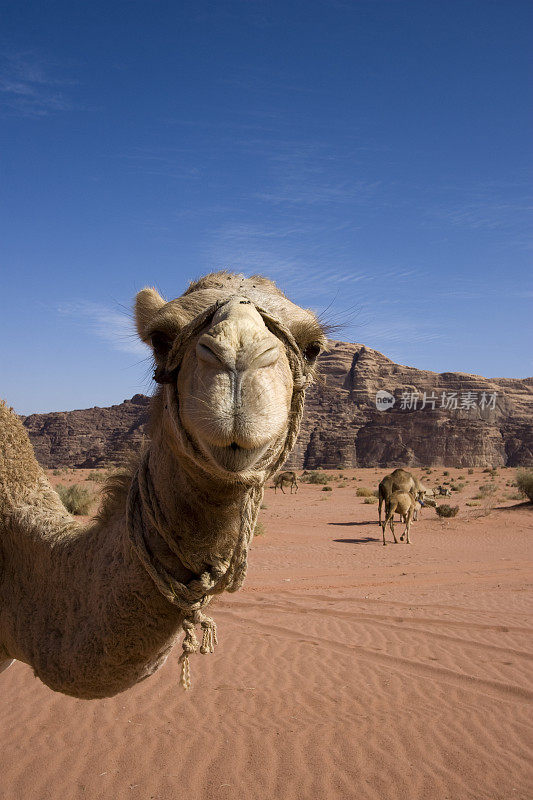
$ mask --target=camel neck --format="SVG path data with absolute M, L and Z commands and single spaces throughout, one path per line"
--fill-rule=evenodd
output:
M 230 559 L 240 533 L 242 508 L 250 489 L 244 485 L 212 480 L 185 457 L 175 453 L 164 436 L 152 442 L 148 463 L 151 479 L 165 522 L 166 530 L 179 544 L 179 549 L 187 553 L 188 566 L 193 572 L 200 573 L 210 564 L 213 556 Z M 148 543 L 167 569 L 173 573 L 180 563 L 179 559 L 164 542 L 162 537 L 152 528 L 149 534 Z

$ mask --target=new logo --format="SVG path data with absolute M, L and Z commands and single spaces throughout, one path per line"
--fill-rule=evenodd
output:
M 381 411 L 385 411 L 393 407 L 395 403 L 395 399 L 392 394 L 384 390 L 379 390 L 376 394 L 375 402 L 376 404 L 376 408 Z

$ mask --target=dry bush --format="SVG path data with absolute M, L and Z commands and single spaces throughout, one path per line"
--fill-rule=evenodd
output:
M 254 534 L 256 536 L 260 536 L 265 535 L 266 531 L 262 522 L 258 521 L 256 524 Z
M 332 487 L 330 486 L 323 486 L 322 491 L 325 492 L 332 491 Z
M 366 487 L 358 487 L 356 490 L 356 495 L 359 497 L 370 497 L 374 496 L 375 498 L 375 491 Z
M 533 503 L 533 469 L 522 469 L 517 472 L 516 484 L 520 494 L 528 498 Z
M 86 480 L 89 481 L 101 483 L 105 482 L 108 476 L 107 471 L 103 471 L 101 472 L 91 472 L 86 476 Z
M 326 484 L 332 480 L 331 476 L 325 474 L 318 471 L 312 471 L 308 472 L 304 472 L 300 480 L 305 483 L 322 485 Z
M 474 497 L 474 499 L 480 499 L 487 498 L 495 492 L 495 487 L 491 484 L 484 484 L 479 487 L 479 492 Z
M 443 504 L 436 507 L 437 514 L 441 517 L 454 517 L 458 514 L 459 506 L 453 507 L 447 504 Z
M 379 499 L 374 496 L 366 496 L 364 499 L 364 504 L 370 504 L 377 503 L 378 500 Z
M 65 508 L 72 514 L 77 515 L 88 515 L 91 506 L 93 502 L 94 496 L 88 489 L 77 484 L 69 486 L 59 485 L 55 488 Z

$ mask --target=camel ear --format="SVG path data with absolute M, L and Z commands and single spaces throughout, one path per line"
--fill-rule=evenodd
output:
M 167 303 L 154 288 L 147 287 L 141 290 L 136 296 L 135 309 L 135 315 L 137 330 L 141 339 L 146 342 L 149 343 L 154 324 L 154 320 L 157 312 Z

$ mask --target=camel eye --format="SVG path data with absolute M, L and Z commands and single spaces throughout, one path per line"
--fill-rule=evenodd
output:
M 172 337 L 162 332 L 155 332 L 151 337 L 151 342 L 155 355 L 160 358 L 164 358 L 170 350 L 172 343 Z
M 313 364 L 316 360 L 322 349 L 319 343 L 315 342 L 312 342 L 304 348 L 303 353 L 304 358 L 308 363 Z

